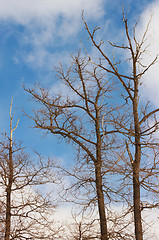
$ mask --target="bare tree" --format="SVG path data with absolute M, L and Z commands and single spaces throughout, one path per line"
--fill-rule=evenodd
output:
M 45 184 L 54 182 L 54 174 L 52 168 L 52 160 L 42 160 L 40 155 L 35 154 L 34 160 L 27 155 L 21 145 L 16 144 L 13 140 L 13 133 L 18 125 L 18 120 L 16 125 L 13 129 L 12 124 L 14 113 L 12 116 L 12 104 L 11 102 L 10 113 L 10 135 L 4 134 L 2 141 L 0 143 L 0 186 L 1 190 L 0 199 L 0 212 L 2 213 L 2 217 L 0 220 L 1 238 L 5 240 L 18 239 L 55 239 L 58 234 L 59 228 L 54 226 L 53 215 L 55 207 L 56 206 L 48 192 L 45 196 L 39 192 L 38 187 Z
M 158 193 L 156 181 L 158 172 L 157 168 L 158 164 L 158 143 L 155 139 L 155 134 L 158 129 L 158 121 L 156 115 L 159 109 L 149 109 L 148 104 L 144 105 L 140 98 L 140 86 L 144 74 L 157 62 L 157 57 L 147 66 L 142 65 L 142 60 L 147 49 L 145 46 L 149 24 L 144 32 L 141 42 L 137 40 L 135 31 L 136 25 L 133 29 L 133 36 L 129 33 L 128 22 L 123 14 L 123 20 L 125 31 L 125 36 L 127 43 L 120 45 L 110 42 L 110 47 L 117 49 L 124 50 L 129 52 L 129 64 L 126 71 L 122 64 L 126 65 L 126 57 L 117 62 L 113 54 L 109 57 L 103 49 L 103 41 L 97 42 L 95 35 L 99 28 L 96 28 L 91 32 L 83 17 L 83 21 L 91 41 L 101 56 L 95 60 L 86 52 L 86 58 L 79 55 L 72 57 L 72 64 L 67 70 L 62 66 L 57 67 L 57 74 L 58 78 L 63 84 L 68 92 L 64 96 L 60 90 L 58 94 L 37 86 L 30 89 L 25 89 L 40 106 L 34 111 L 34 115 L 29 117 L 35 122 L 35 128 L 41 129 L 48 133 L 56 135 L 70 143 L 71 142 L 76 146 L 81 164 L 81 172 L 70 173 L 78 180 L 73 186 L 78 190 L 83 185 L 87 190 L 90 186 L 97 192 L 94 197 L 90 194 L 92 202 L 97 200 L 99 213 L 101 237 L 102 240 L 117 238 L 129 239 L 130 235 L 120 235 L 120 231 L 113 234 L 108 229 L 108 219 L 106 211 L 107 203 L 112 200 L 112 195 L 116 194 L 128 202 L 129 210 L 127 213 L 134 212 L 135 236 L 136 240 L 143 240 L 143 228 L 141 215 L 141 211 L 145 208 L 149 208 L 159 206 L 156 202 L 145 203 L 141 199 L 141 188 L 142 190 L 142 195 L 152 193 L 155 198 Z M 117 186 L 113 191 L 112 181 L 109 178 L 114 174 L 122 176 L 123 183 L 126 178 L 133 187 L 132 195 L 133 203 L 126 199 L 131 191 L 125 196 L 125 191 L 126 185 L 122 185 L 118 190 Z M 85 177 L 81 177 L 83 166 L 91 171 L 85 172 Z M 150 153 L 153 157 L 148 157 Z M 114 89 L 114 82 L 116 86 Z M 111 219 L 112 222 L 116 220 Z
M 113 113 L 111 118 L 112 129 L 109 128 L 106 132 L 106 134 L 118 133 L 124 135 L 125 146 L 131 169 L 129 176 L 130 179 L 132 172 L 133 190 L 133 206 L 134 212 L 135 234 L 136 240 L 143 240 L 143 234 L 141 212 L 144 207 L 157 207 L 159 203 L 150 204 L 142 202 L 141 197 L 141 187 L 143 195 L 146 192 L 154 195 L 159 193 L 157 189 L 158 163 L 159 163 L 158 154 L 158 140 L 154 138 L 156 137 L 155 134 L 158 130 L 159 123 L 155 114 L 159 112 L 159 108 L 155 109 L 149 108 L 148 103 L 142 104 L 140 88 L 143 78 L 147 71 L 157 62 L 158 56 L 156 56 L 152 62 L 145 66 L 142 61 L 147 51 L 148 44 L 146 44 L 147 37 L 150 21 L 140 41 L 137 40 L 136 33 L 136 25 L 134 26 L 132 36 L 130 33 L 128 26 L 128 21 L 123 13 L 123 20 L 125 31 L 126 43 L 121 45 L 109 41 L 110 45 L 114 49 L 119 49 L 129 52 L 124 55 L 129 57 L 129 59 L 124 58 L 116 61 L 115 57 L 109 57 L 103 47 L 104 41 L 96 42 L 95 34 L 99 28 L 95 28 L 92 33 L 83 17 L 83 20 L 85 27 L 94 46 L 97 49 L 101 56 L 98 62 L 94 63 L 98 67 L 105 71 L 109 75 L 116 79 L 116 84 L 120 83 L 118 90 L 121 93 L 123 105 L 116 113 L 116 117 Z M 122 63 L 126 65 L 126 60 L 130 61 L 126 72 L 122 65 Z M 128 69 L 130 69 L 130 71 L 127 75 Z M 89 56 L 92 61 L 91 57 Z
M 39 110 L 34 111 L 35 115 L 31 117 L 35 124 L 35 127 L 56 135 L 75 145 L 77 149 L 79 160 L 81 163 L 81 169 L 92 169 L 86 174 L 87 178 L 83 177 L 75 186 L 79 189 L 78 186 L 84 186 L 91 185 L 96 194 L 92 197 L 97 200 L 99 213 L 101 234 L 101 240 L 108 240 L 107 220 L 105 208 L 104 196 L 105 195 L 103 188 L 103 175 L 104 160 L 106 156 L 106 153 L 111 147 L 115 141 L 113 137 L 106 138 L 102 124 L 103 115 L 113 111 L 107 104 L 113 85 L 102 73 L 95 65 L 90 62 L 88 58 L 83 57 L 79 54 L 72 57 L 72 64 L 69 69 L 65 72 L 63 67 L 61 65 L 57 70 L 58 78 L 64 85 L 68 92 L 64 98 L 59 88 L 59 94 L 52 93 L 48 90 L 35 86 L 35 88 L 29 89 L 25 89 L 41 107 Z

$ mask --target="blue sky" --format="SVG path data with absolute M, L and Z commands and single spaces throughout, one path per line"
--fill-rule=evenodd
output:
M 101 37 L 107 40 L 112 39 L 115 41 L 122 40 L 123 35 L 122 28 L 122 11 L 123 1 L 119 0 L 51 0 L 0 0 L 0 94 L 0 132 L 8 131 L 9 127 L 9 110 L 11 99 L 14 95 L 15 122 L 18 117 L 20 118 L 19 126 L 15 133 L 16 138 L 23 141 L 25 146 L 29 149 L 36 150 L 45 155 L 56 156 L 66 160 L 70 159 L 72 154 L 71 148 L 62 143 L 62 144 L 57 143 L 56 137 L 50 136 L 43 136 L 43 134 L 31 128 L 32 122 L 22 115 L 21 111 L 22 107 L 29 112 L 32 107 L 32 103 L 28 101 L 29 97 L 23 90 L 22 85 L 24 82 L 27 86 L 31 86 L 36 82 L 40 82 L 43 86 L 54 87 L 55 82 L 53 66 L 57 66 L 59 62 L 68 64 L 71 53 L 76 52 L 81 46 L 81 42 L 88 48 L 88 38 L 81 17 L 82 10 L 85 10 L 85 19 L 91 27 L 96 26 L 101 26 L 102 30 L 100 33 Z M 150 48 L 151 53 L 150 58 L 157 52 L 159 52 L 158 42 L 159 36 L 159 29 L 158 25 L 159 19 L 159 1 L 141 0 L 137 1 L 125 0 L 124 5 L 131 23 L 134 23 L 141 15 L 138 31 L 138 36 L 143 31 L 152 11 L 153 17 L 150 31 L 152 44 Z M 145 87 L 145 97 L 149 97 L 152 101 L 154 105 L 157 105 L 159 97 L 154 97 L 154 93 L 158 94 L 158 70 L 156 66 L 156 70 L 147 75 L 145 81 L 148 88 Z M 149 81 L 150 75 L 153 80 Z M 93 52 L 92 47 L 89 48 Z

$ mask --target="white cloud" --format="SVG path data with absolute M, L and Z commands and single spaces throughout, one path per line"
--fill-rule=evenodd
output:
M 1 4 L 0 13 L 0 18 L 4 19 L 12 19 L 18 23 L 27 25 L 26 24 L 30 23 L 36 19 L 34 18 L 38 18 L 41 22 L 45 22 L 47 18 L 48 19 L 52 19 L 54 17 L 58 16 L 59 14 L 63 14 L 68 17 L 73 16 L 71 17 L 76 16 L 84 9 L 88 12 L 87 13 L 89 17 L 90 15 L 95 17 L 100 15 L 102 10 L 102 0 L 94 1 L 96 0 L 75 0 L 77 1 L 71 0 L 66 0 L 68 1 L 62 0 L 33 0 L 35 1 L 29 0 L 11 0 L 13 1 L 7 0 L 0 0 L 0 6 Z
M 158 53 L 159 55 L 159 30 L 158 26 L 159 20 L 159 0 L 157 0 L 152 4 L 148 5 L 147 9 L 143 12 L 141 16 L 141 20 L 138 27 L 138 37 L 141 38 L 141 36 L 145 30 L 149 21 L 152 15 L 152 19 L 149 28 L 148 35 L 148 39 L 146 43 L 146 44 L 150 44 L 147 55 L 146 53 L 143 60 L 143 64 L 148 64 L 155 58 Z M 158 107 L 159 99 L 159 63 L 156 63 L 155 65 L 151 67 L 147 73 L 145 74 L 144 81 L 144 90 L 146 97 L 152 101 L 156 107 Z
M 81 16 L 82 10 L 85 10 L 85 14 L 88 19 L 90 18 L 95 19 L 101 17 L 103 14 L 103 0 L 86 0 L 66 0 L 27 0 L 0 0 L 0 24 L 4 24 L 3 23 L 20 25 L 24 28 L 22 33 L 20 33 L 18 39 L 22 50 L 20 55 L 23 55 L 23 60 L 26 59 L 27 64 L 34 62 L 37 66 L 41 66 L 46 60 L 46 54 L 50 55 L 48 47 L 52 47 L 58 43 L 54 41 L 70 40 L 77 34 L 82 25 Z M 32 48 L 32 51 L 25 50 L 26 45 Z M 57 36 L 60 39 L 56 40 Z M 17 54 L 18 59 L 20 54 Z

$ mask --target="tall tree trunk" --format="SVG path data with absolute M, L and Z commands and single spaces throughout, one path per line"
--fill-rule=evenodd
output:
M 140 169 L 141 151 L 140 139 L 139 137 L 135 137 L 135 159 L 133 165 L 133 192 L 134 210 L 134 216 L 135 230 L 135 234 L 136 240 L 143 240 L 142 222 L 141 215 L 141 209 L 140 205 L 141 201 L 140 196 L 140 184 L 139 179 Z
M 134 162 L 133 169 L 133 193 L 134 209 L 134 216 L 135 230 L 135 234 L 136 240 L 143 240 L 142 224 L 141 217 L 140 199 L 140 192 L 139 175 L 139 168 L 138 164 Z
M 9 182 L 7 189 L 7 193 L 6 200 L 7 198 L 6 203 L 6 213 L 5 228 L 5 240 L 9 240 L 10 236 L 11 220 L 11 189 L 10 184 Z
M 142 222 L 141 215 L 141 209 L 140 205 L 141 201 L 140 196 L 140 181 L 139 177 L 140 171 L 141 153 L 140 131 L 140 126 L 138 114 L 138 78 L 137 80 L 135 76 L 134 84 L 135 82 L 134 90 L 135 88 L 134 95 L 133 109 L 134 117 L 135 135 L 135 157 L 133 165 L 133 193 L 134 211 L 134 216 L 135 230 L 135 234 L 136 240 L 143 240 Z M 134 67 L 135 71 L 135 74 L 134 74 L 136 77 L 136 67 Z
M 98 208 L 100 220 L 101 239 L 102 240 L 108 240 L 107 222 L 106 217 L 104 199 L 104 197 L 102 183 L 102 166 L 101 149 L 101 138 L 99 120 L 99 110 L 96 105 L 96 134 L 97 138 L 96 155 L 95 172 L 96 183 L 96 187 L 98 202 Z
M 105 211 L 104 196 L 102 186 L 102 182 L 101 167 L 101 163 L 99 162 L 98 164 L 98 161 L 95 167 L 96 186 L 98 202 L 98 208 L 100 220 L 101 239 L 102 240 L 108 240 L 107 226 L 106 215 Z
M 12 152 L 12 142 L 10 138 L 10 142 L 9 157 L 9 176 L 8 183 L 6 191 L 6 212 L 5 229 L 5 240 L 9 240 L 10 239 L 11 223 L 11 192 L 13 180 L 13 169 Z

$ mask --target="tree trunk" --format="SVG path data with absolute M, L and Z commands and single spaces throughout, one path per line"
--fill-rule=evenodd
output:
M 140 131 L 140 126 L 138 114 L 138 81 L 135 77 L 134 83 L 135 83 L 134 99 L 133 106 L 134 119 L 135 133 L 135 157 L 133 165 L 133 195 L 134 213 L 135 232 L 135 234 L 136 240 L 143 240 L 142 223 L 141 214 L 140 201 L 141 203 L 140 196 L 140 182 L 139 177 L 140 171 L 141 153 Z M 136 70 L 135 73 L 134 75 L 136 76 Z M 137 69 L 134 67 L 135 70 Z
M 143 240 L 142 225 L 141 216 L 140 199 L 140 192 L 139 175 L 139 168 L 138 163 L 137 165 L 134 161 L 133 172 L 133 193 L 134 209 L 134 218 L 135 228 L 135 232 L 136 240 Z
M 100 220 L 101 239 L 102 240 L 108 240 L 107 222 L 106 217 L 104 199 L 104 197 L 102 183 L 102 166 L 101 149 L 101 138 L 99 120 L 99 110 L 97 106 L 96 107 L 96 133 L 97 139 L 96 154 L 95 171 L 96 187 L 98 202 L 98 208 Z
M 107 226 L 106 215 L 105 211 L 104 196 L 102 186 L 102 181 L 101 168 L 101 164 L 99 163 L 97 163 L 95 167 L 96 186 L 98 202 L 98 208 L 100 220 L 101 239 L 102 240 L 108 240 Z
M 141 202 L 140 195 L 140 182 L 139 178 L 140 170 L 141 152 L 140 138 L 139 137 L 135 137 L 135 145 L 136 143 L 135 150 L 135 160 L 133 164 L 133 192 L 134 210 L 134 216 L 135 230 L 135 234 L 136 240 L 143 240 L 142 223 L 141 215 L 141 211 L 140 202 Z
M 6 212 L 5 229 L 5 240 L 9 240 L 10 238 L 11 222 L 11 191 L 13 180 L 13 169 L 12 152 L 12 142 L 10 139 L 11 143 L 10 141 L 9 157 L 9 180 L 8 185 L 6 191 Z
M 10 232 L 11 220 L 11 191 L 10 184 L 9 182 L 7 189 L 7 194 L 6 199 L 7 197 L 6 206 L 6 214 L 5 229 L 5 240 L 9 240 L 10 236 Z

